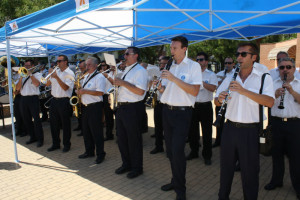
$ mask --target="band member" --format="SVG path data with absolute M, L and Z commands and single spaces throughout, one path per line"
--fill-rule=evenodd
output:
M 280 59 L 289 57 L 288 53 L 283 51 L 279 51 L 281 52 L 278 52 L 276 57 L 277 63 L 277 67 L 273 69 L 270 70 L 269 73 L 271 76 L 273 80 L 273 81 L 278 79 L 280 77 L 279 72 L 278 65 L 279 67 L 279 61 Z
M 64 55 L 59 55 L 57 61 L 58 69 L 52 74 L 50 79 L 47 82 L 46 86 L 52 85 L 51 93 L 53 97 L 50 104 L 50 123 L 52 139 L 52 146 L 47 150 L 50 152 L 60 148 L 60 126 L 62 126 L 63 132 L 63 146 L 64 144 L 63 152 L 69 152 L 71 145 L 70 138 L 71 140 L 71 123 L 70 119 L 72 115 L 72 108 L 69 102 L 70 97 L 71 97 L 74 85 L 74 77 L 75 77 L 74 73 L 68 66 L 68 57 Z M 49 69 L 49 73 L 52 73 L 53 69 Z
M 40 117 L 39 114 L 39 98 L 38 96 L 40 91 L 39 90 L 40 80 L 42 76 L 39 72 L 32 73 L 34 69 L 34 64 L 33 60 L 26 60 L 24 65 L 28 72 L 28 75 L 25 79 L 21 76 L 17 85 L 15 89 L 21 92 L 21 98 L 20 103 L 21 109 L 21 113 L 24 124 L 25 125 L 26 133 L 29 133 L 30 137 L 29 141 L 26 142 L 26 144 L 30 144 L 37 141 L 37 147 L 42 147 L 44 140 L 44 135 Z M 33 117 L 34 121 L 31 121 Z
M 218 86 L 220 85 L 227 76 L 232 76 L 234 72 L 234 66 L 235 64 L 233 58 L 229 57 L 226 57 L 224 63 L 225 69 L 217 73 L 218 81 Z M 224 124 L 225 117 L 223 116 L 220 123 L 220 126 L 216 128 L 216 137 L 215 142 L 212 147 L 216 147 L 220 146 L 221 140 L 221 136 L 223 128 L 223 124 Z M 222 106 L 216 106 L 215 109 L 215 111 L 216 117 L 218 113 L 221 107 Z
M 238 63 L 240 64 L 240 71 L 236 78 L 236 80 L 232 81 L 232 77 L 227 77 L 217 90 L 216 95 L 220 104 L 223 102 L 228 92 L 227 88 L 229 87 L 231 93 L 227 106 L 225 117 L 227 121 L 224 125 L 222 136 L 222 140 L 220 156 L 220 167 L 221 169 L 220 180 L 219 199 L 221 200 L 229 198 L 236 163 L 238 159 L 240 163 L 244 198 L 245 199 L 257 199 L 258 195 L 259 177 L 259 104 L 270 107 L 272 107 L 274 103 L 274 96 L 272 80 L 271 76 L 266 76 L 265 79 L 262 94 L 258 94 L 261 87 L 261 81 L 263 73 L 254 68 L 253 66 L 258 54 L 258 48 L 253 43 L 243 43 L 238 46 L 236 55 Z
M 208 55 L 203 52 L 199 52 L 196 61 L 200 64 L 202 72 L 202 76 L 203 86 L 200 90 L 196 98 L 195 105 L 193 109 L 192 120 L 190 129 L 189 134 L 189 142 L 191 150 L 190 154 L 187 157 L 187 161 L 199 157 L 198 153 L 199 149 L 200 132 L 199 129 L 199 121 L 201 124 L 203 144 L 202 157 L 203 155 L 205 165 L 211 165 L 212 149 L 212 134 L 213 112 L 212 105 L 211 101 L 213 100 L 213 93 L 218 85 L 218 81 L 217 77 L 214 72 L 207 69 L 208 65 Z
M 192 107 L 195 103 L 196 97 L 202 84 L 202 79 L 201 68 L 199 64 L 187 58 L 186 53 L 188 45 L 188 40 L 185 37 L 179 36 L 172 38 L 171 47 L 171 53 L 174 60 L 169 71 L 163 69 L 161 77 L 164 81 L 159 85 L 158 89 L 162 94 L 160 101 L 163 103 L 163 124 L 164 136 L 166 145 L 167 155 L 170 161 L 172 173 L 172 178 L 171 183 L 162 186 L 161 189 L 164 191 L 175 190 L 177 195 L 176 199 L 186 199 L 186 188 L 185 184 L 186 164 L 186 160 L 184 151 L 186 138 L 187 138 L 191 122 L 192 114 Z
M 273 148 L 272 153 L 273 169 L 271 181 L 264 188 L 267 190 L 272 190 L 278 187 L 282 187 L 285 168 L 285 164 L 284 155 L 286 154 L 289 161 L 290 178 L 298 199 L 300 198 L 300 174 L 299 170 L 300 166 L 300 154 L 299 156 L 300 148 L 300 137 L 298 129 L 300 125 L 300 80 L 294 76 L 295 70 L 295 63 L 293 59 L 285 57 L 279 60 L 278 66 L 280 77 L 274 80 L 275 102 L 271 110 Z M 279 109 L 279 105 L 283 105 L 284 109 Z M 284 75 L 286 75 L 286 80 L 284 80 Z
M 150 154 L 155 154 L 160 152 L 164 152 L 163 143 L 163 137 L 162 111 L 163 105 L 160 101 L 161 95 L 163 95 L 159 92 L 157 92 L 157 100 L 156 104 L 154 108 L 154 123 L 155 127 L 154 129 L 155 143 L 155 147 L 151 152 L 150 150 Z M 159 67 L 160 71 L 162 71 L 165 67 L 167 64 L 170 57 L 164 56 L 160 58 Z
M 98 58 L 92 57 L 87 59 L 86 64 L 88 75 L 84 77 L 82 88 L 77 91 L 77 95 L 81 95 L 81 101 L 83 105 L 82 114 L 82 128 L 84 140 L 85 148 L 85 153 L 79 156 L 80 159 L 91 157 L 95 155 L 95 147 L 97 157 L 94 164 L 100 164 L 105 158 L 103 134 L 103 124 L 98 120 L 102 118 L 103 108 L 103 100 L 102 96 L 104 92 L 105 88 L 105 78 L 102 74 L 97 72 Z

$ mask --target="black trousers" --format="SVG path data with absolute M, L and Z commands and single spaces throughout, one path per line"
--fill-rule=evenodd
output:
M 202 155 L 204 159 L 211 159 L 212 155 L 212 130 L 213 116 L 212 103 L 210 102 L 206 102 L 204 103 L 195 103 L 192 116 L 191 125 L 189 132 L 189 142 L 191 150 L 191 153 L 198 154 L 199 148 L 200 133 L 199 126 L 199 121 L 201 124 L 202 133 L 203 139 L 203 146 Z
M 220 145 L 221 143 L 221 137 L 223 129 L 225 118 L 225 112 L 227 111 L 225 111 L 223 116 L 222 117 L 220 122 L 220 126 L 218 127 L 216 127 L 216 135 L 215 144 Z M 216 106 L 215 109 L 215 114 L 217 118 L 217 116 L 219 111 L 221 107 L 222 106 Z
M 113 136 L 112 132 L 113 130 L 114 124 L 113 111 L 110 106 L 108 99 L 109 94 L 106 94 L 104 95 L 103 96 L 104 112 L 106 124 L 106 137 L 108 138 L 112 138 Z
M 249 128 L 238 128 L 230 123 L 226 122 L 224 125 L 222 136 L 222 142 L 220 154 L 220 164 L 221 172 L 220 177 L 220 181 L 219 200 L 229 200 L 229 197 L 236 164 L 237 160 L 239 160 L 241 169 L 241 174 L 243 190 L 244 198 L 246 200 L 253 200 L 257 199 L 258 195 L 259 179 L 259 129 L 258 125 L 254 127 Z
M 146 107 L 145 103 L 147 99 L 149 96 L 149 92 L 147 92 L 143 100 L 143 105 L 142 120 L 141 124 L 142 126 L 142 133 L 144 133 L 148 131 L 148 116 L 146 111 Z
M 25 125 L 22 117 L 21 106 L 21 95 L 19 94 L 15 96 L 14 103 L 14 113 L 16 121 L 16 130 L 18 134 L 22 133 L 26 131 L 25 129 Z
M 273 169 L 271 183 L 276 184 L 282 184 L 285 170 L 284 159 L 285 152 L 286 153 L 289 161 L 290 176 L 293 187 L 297 194 L 300 194 L 300 170 L 299 172 L 300 166 L 300 133 L 299 135 L 300 120 L 290 121 L 285 122 L 279 119 L 271 118 L 272 124 L 272 132 L 273 146 L 272 153 Z
M 154 115 L 155 133 L 155 144 L 156 148 L 163 148 L 163 131 L 162 114 L 163 104 L 158 101 L 157 100 L 156 106 L 154 108 Z
M 95 153 L 95 147 L 96 149 L 96 153 L 97 157 L 102 158 L 104 158 L 106 153 L 104 151 L 103 124 L 101 123 L 103 122 L 98 120 L 102 118 L 103 107 L 103 103 L 102 102 L 98 102 L 98 103 L 91 104 L 87 106 L 83 106 L 82 109 L 82 129 L 84 141 L 85 149 L 86 153 L 90 154 L 90 155 Z
M 43 128 L 42 130 L 42 125 L 39 114 L 39 99 L 37 95 L 33 95 L 35 96 L 21 96 L 21 100 L 20 101 L 22 117 L 25 126 L 26 132 L 30 134 L 30 139 L 33 140 L 37 139 L 39 142 L 43 143 L 44 139 Z M 31 121 L 33 117 L 34 121 Z
M 71 123 L 70 119 L 72 115 L 72 107 L 69 102 L 69 98 L 67 97 L 65 98 L 52 98 L 50 105 L 50 123 L 51 131 L 53 146 L 58 147 L 60 146 L 60 139 L 59 134 L 60 136 L 60 126 L 62 126 L 63 132 L 63 145 L 68 149 L 71 145 L 70 138 L 71 140 Z
M 172 184 L 174 185 L 174 189 L 178 196 L 183 197 L 186 193 L 186 187 L 185 185 L 186 181 L 185 177 L 186 171 L 186 161 L 184 149 L 185 147 L 185 141 L 189 131 L 191 122 L 192 114 L 192 109 L 182 110 L 170 110 L 167 105 L 163 105 L 163 126 L 166 149 L 167 155 L 170 161 L 172 173 Z
M 139 172 L 143 171 L 143 160 L 142 137 L 141 132 L 142 126 L 142 120 L 144 105 L 142 101 L 140 102 L 132 103 L 125 105 L 119 107 L 116 112 L 116 119 L 117 133 L 119 150 L 121 154 L 122 162 L 122 166 L 129 168 L 133 171 Z

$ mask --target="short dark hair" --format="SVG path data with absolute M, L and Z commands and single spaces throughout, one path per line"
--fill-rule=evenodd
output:
M 181 48 L 182 48 L 186 47 L 187 49 L 188 45 L 188 41 L 187 38 L 186 38 L 182 36 L 177 36 L 175 37 L 174 37 L 170 40 L 172 41 L 176 41 L 181 42 Z
M 279 60 L 279 64 L 284 61 L 288 61 L 292 62 L 293 67 L 295 67 L 295 63 L 294 59 L 293 59 L 289 57 L 284 57 L 286 58 L 282 58 Z
M 256 44 L 252 43 L 248 42 L 250 43 L 240 43 L 238 44 L 238 48 L 248 46 L 250 47 L 250 54 L 251 52 L 254 56 L 255 55 L 259 56 L 259 52 L 258 48 Z
M 199 56 L 204 56 L 204 58 L 207 62 L 208 60 L 208 55 L 204 52 L 200 52 L 197 54 L 197 58 Z
M 29 62 L 30 62 L 30 65 L 34 65 L 34 61 L 32 59 L 28 59 L 24 61 L 26 62 L 24 63 Z
M 287 56 L 288 57 L 289 57 L 288 53 L 284 51 L 280 51 L 278 52 L 276 57 L 281 54 L 283 54 Z
M 171 58 L 168 56 L 164 56 L 159 60 L 169 60 Z
M 231 57 L 227 57 L 223 60 L 225 61 L 227 59 L 232 59 L 233 64 L 234 63 L 234 59 Z
M 68 63 L 68 57 L 65 55 L 60 55 L 57 57 L 63 57 L 65 62 L 66 60 Z
M 134 54 L 138 54 L 138 60 L 140 56 L 140 51 L 138 47 L 132 46 L 130 46 L 126 49 L 132 49 L 132 50 Z

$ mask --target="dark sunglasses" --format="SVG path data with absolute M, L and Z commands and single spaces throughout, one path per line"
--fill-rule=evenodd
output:
M 63 61 L 66 61 L 64 60 L 58 60 L 55 62 L 59 63 Z
M 206 60 L 203 58 L 199 58 L 201 59 L 196 59 L 197 63 L 199 60 L 201 62 Z
M 124 57 L 126 54 L 126 56 L 136 54 L 134 53 L 130 53 L 126 52 L 128 53 L 124 53 Z
M 287 66 L 282 65 L 282 66 L 277 67 L 281 70 L 284 70 L 285 68 L 289 70 L 293 67 L 290 65 L 285 65 Z
M 233 63 L 231 62 L 224 62 L 225 66 L 226 64 L 230 65 Z
M 254 55 L 252 53 L 246 52 L 236 52 L 235 56 L 236 54 L 236 57 L 240 57 L 238 56 L 241 55 L 241 57 L 246 57 L 248 53 L 249 54 Z

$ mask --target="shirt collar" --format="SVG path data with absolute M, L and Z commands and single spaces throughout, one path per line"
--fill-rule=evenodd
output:
M 183 63 L 188 64 L 188 59 L 186 55 L 180 64 L 176 64 L 175 61 L 176 60 L 173 60 L 172 65 L 181 65 Z
M 137 62 L 136 62 L 131 65 L 126 67 L 125 70 L 126 72 L 131 69 L 131 68 L 137 64 Z

